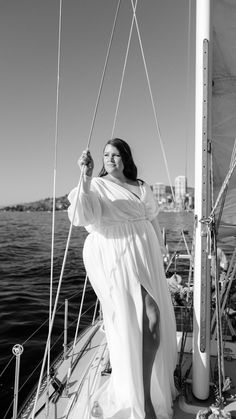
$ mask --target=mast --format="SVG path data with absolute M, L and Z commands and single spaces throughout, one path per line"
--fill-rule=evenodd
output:
M 199 399 L 204 400 L 208 398 L 209 394 L 210 352 L 210 309 L 211 305 L 210 288 L 210 263 L 207 252 L 207 225 L 203 222 L 208 216 L 210 212 L 210 170 L 209 157 L 210 143 L 209 139 L 211 134 L 210 129 L 210 115 L 209 110 L 211 91 L 210 63 L 211 47 L 210 19 L 211 5 L 211 0 L 196 0 L 196 66 L 195 97 L 195 206 L 196 230 L 196 240 L 194 270 L 194 305 L 193 328 L 193 395 Z

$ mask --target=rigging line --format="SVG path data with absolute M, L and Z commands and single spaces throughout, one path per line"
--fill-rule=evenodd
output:
M 227 299 L 229 298 L 229 294 L 232 283 L 234 279 L 235 274 L 236 270 L 236 248 L 235 248 L 231 257 L 229 266 L 227 270 L 226 276 L 224 282 L 224 287 L 221 291 L 220 299 L 221 301 L 221 317 L 226 307 Z M 211 322 L 212 336 L 213 340 L 215 339 L 216 331 L 215 329 L 214 331 L 215 323 L 216 312 L 214 312 L 212 318 Z
M 76 203 L 74 209 L 72 218 L 67 239 L 66 246 L 63 258 L 61 271 L 60 274 L 53 310 L 49 327 L 48 335 L 46 343 L 44 355 L 41 368 L 40 375 L 38 383 L 36 395 L 31 419 L 35 419 L 36 408 L 37 402 L 39 397 L 40 389 L 43 377 L 44 370 L 46 361 L 48 349 L 50 344 L 51 335 L 54 322 L 59 298 L 62 281 L 64 274 L 65 267 L 71 238 L 74 219 L 75 217 L 76 207 L 78 199 L 81 186 L 82 180 L 84 173 L 84 167 L 80 175 L 76 193 Z
M 218 232 L 222 216 L 225 203 L 226 198 L 228 191 L 228 186 L 227 184 L 222 195 L 221 204 L 220 206 L 218 215 L 215 227 L 216 229 L 216 234 L 218 234 Z
M 33 336 L 49 321 L 47 320 L 45 320 L 24 342 L 21 343 L 23 347 L 29 341 L 30 341 Z M 0 377 L 4 374 L 4 373 L 10 364 L 15 358 L 14 354 L 13 356 L 10 357 L 10 359 L 2 371 L 1 370 Z M 69 300 L 76 296 L 76 295 L 81 293 L 81 290 L 70 297 L 67 299 Z M 64 306 L 64 303 L 59 306 L 58 310 L 60 310 L 60 308 Z M 74 323 L 73 321 L 72 324 Z
M 184 230 L 181 230 L 181 232 L 183 239 L 186 249 L 188 255 L 190 255 L 190 253 L 187 242 L 185 237 Z
M 54 254 L 55 232 L 55 220 L 56 198 L 56 190 L 57 168 L 57 157 L 58 135 L 58 126 L 59 104 L 60 77 L 61 48 L 61 38 L 62 16 L 62 0 L 60 0 L 59 7 L 58 35 L 57 60 L 57 70 L 56 93 L 56 100 L 55 123 L 54 151 L 54 158 L 53 181 L 53 197 L 52 220 L 52 225 L 51 248 L 51 258 L 50 281 L 49 316 L 49 325 L 50 325 L 52 313 L 52 309 L 53 277 Z M 50 365 L 50 348 L 51 344 L 50 341 L 48 347 L 47 370 L 47 401 L 49 397 L 49 387 Z
M 56 95 L 56 103 L 55 122 L 55 126 L 54 149 L 54 165 L 53 188 L 53 195 L 52 228 L 51 254 L 51 271 L 50 280 L 51 278 L 50 285 L 50 313 L 49 317 L 51 317 L 52 305 L 52 293 L 53 271 L 54 250 L 55 228 L 55 215 L 56 193 L 56 186 L 57 164 L 57 157 L 58 135 L 58 126 L 59 104 L 59 99 L 60 77 L 60 72 L 61 50 L 61 34 L 62 12 L 62 0 L 60 0 L 59 11 L 58 39 L 57 65 L 57 72 Z
M 36 366 L 31 372 L 24 382 L 21 386 L 19 390 L 19 394 L 21 392 L 27 383 L 31 378 L 40 366 L 41 362 L 39 362 Z M 62 331 L 62 333 L 57 339 L 54 343 L 52 347 L 53 348 L 54 348 L 61 337 L 63 333 Z M 46 406 L 47 400 L 46 402 L 41 408 L 42 411 L 45 406 Z M 6 414 L 9 412 L 11 405 L 12 407 L 13 402 L 12 402 Z M 52 396 L 53 395 L 49 396 L 49 401 Z M 20 415 L 22 412 L 21 410 Z M 38 414 L 39 410 L 37 413 Z
M 84 384 L 87 379 L 88 382 L 87 387 L 88 391 L 91 386 L 90 381 L 91 377 L 90 376 L 95 362 L 95 360 L 97 365 L 94 373 L 96 376 L 96 374 L 98 367 L 103 359 L 107 344 L 105 344 L 101 355 L 99 361 L 97 361 L 97 352 L 94 354 L 88 365 L 77 389 L 75 393 L 71 394 L 73 398 L 68 411 L 66 415 L 65 419 L 69 419 L 71 411 L 74 407 L 82 390 Z M 85 410 L 83 413 L 83 418 L 89 418 L 90 416 L 90 410 L 89 406 L 90 402 L 90 398 L 89 397 L 88 402 L 89 403 L 85 406 Z M 91 346 L 91 339 L 89 343 Z M 94 334 L 92 337 L 93 338 Z M 88 412 L 89 409 L 89 414 Z
M 189 100 L 190 84 L 190 51 L 191 27 L 191 4 L 192 4 L 191 0 L 189 0 L 188 15 L 188 35 L 187 40 L 188 38 L 187 53 L 187 69 L 186 90 L 186 106 L 185 104 L 186 117 L 188 116 L 188 111 L 189 109 L 188 104 Z M 187 165 L 188 145 L 189 126 L 186 122 L 185 129 L 186 127 L 185 139 L 186 143 L 185 152 L 185 175 L 187 179 L 187 170 L 188 172 Z M 190 118 L 186 118 L 188 122 L 189 119 Z
M 211 201 L 211 208 L 212 208 L 214 201 L 214 186 L 213 169 L 213 156 L 211 151 L 210 158 L 210 185 Z M 211 149 L 212 151 L 212 146 Z
M 37 370 L 40 366 L 40 363 L 42 362 L 38 362 L 38 363 L 27 377 L 23 384 L 21 385 L 19 389 L 19 393 L 21 392 L 27 383 Z M 6 412 L 5 413 L 4 417 L 3 419 L 7 416 L 13 404 L 13 399 L 9 406 Z M 55 345 L 54 343 L 53 347 Z M 27 402 L 28 404 L 28 401 Z M 21 415 L 21 412 L 20 413 Z
M 42 381 L 44 368 L 45 366 L 48 348 L 49 348 L 50 340 L 58 302 L 61 286 L 64 273 L 67 256 L 71 237 L 74 218 L 75 218 L 75 213 L 83 176 L 84 174 L 84 168 L 80 174 L 79 181 L 77 186 L 76 197 L 76 204 L 74 209 L 69 231 L 64 255 L 62 265 L 56 296 L 50 323 L 49 328 L 48 336 L 47 340 L 43 359 L 41 369 L 34 405 L 31 419 L 35 419 L 36 407 L 39 395 L 41 383 Z M 90 144 L 93 129 L 97 112 L 98 105 L 100 98 L 104 79 L 111 47 L 112 42 L 115 29 L 121 0 L 119 0 L 116 12 L 113 26 L 107 53 L 104 67 L 98 95 L 95 107 L 94 114 L 87 144 L 88 149 Z
M 228 185 L 229 179 L 226 183 L 225 181 L 225 187 L 222 193 L 221 199 L 221 203 L 220 207 L 216 224 L 216 232 L 218 232 L 222 216 L 225 203 L 226 198 L 228 191 Z M 230 167 L 230 169 L 233 163 L 236 158 L 236 139 L 235 142 L 231 157 Z M 229 178 L 230 180 L 230 177 Z
M 93 318 L 92 321 L 92 326 L 95 322 L 96 316 L 98 304 L 99 304 L 99 300 L 97 297 L 95 305 Z
M 189 298 L 190 292 L 191 281 L 195 259 L 196 238 L 196 236 L 197 220 L 195 217 L 194 221 L 192 239 L 192 243 L 190 255 L 191 255 L 190 260 L 189 272 L 187 286 L 187 303 L 189 302 Z
M 211 218 L 214 214 L 221 198 L 229 182 L 234 170 L 236 166 L 236 138 L 234 144 L 234 145 L 232 153 L 231 160 L 228 172 L 227 172 L 226 176 L 222 185 L 219 193 L 209 218 Z
M 103 70 L 100 84 L 97 98 L 94 110 L 94 112 L 91 125 L 87 143 L 87 148 L 88 150 L 91 142 L 91 140 L 92 134 L 94 126 L 98 108 L 99 103 L 103 86 L 106 71 L 111 48 L 117 21 L 121 0 L 119 0 L 117 7 L 112 30 L 110 38 L 108 47 L 104 66 Z
M 219 278 L 219 267 L 217 261 L 217 255 L 216 251 L 217 247 L 217 242 L 216 231 L 213 230 L 214 250 L 215 254 L 215 258 L 214 262 L 215 266 L 215 296 L 216 300 L 215 302 L 216 306 L 215 311 L 216 309 L 216 319 L 217 341 L 217 350 L 218 372 L 218 383 L 219 399 L 222 400 L 222 384 L 225 380 L 224 367 L 223 342 L 222 327 L 221 320 L 220 305 L 220 301 Z
M 101 363 L 105 357 L 105 355 L 107 348 L 107 343 L 106 343 L 104 344 L 103 345 L 103 349 L 101 352 L 99 359 L 99 361 L 97 361 L 97 364 L 93 370 L 90 368 L 89 373 L 90 377 L 92 372 L 93 372 L 93 379 L 90 385 L 90 388 L 87 389 L 90 391 L 89 401 L 90 403 L 91 398 L 95 391 L 97 386 L 97 383 L 100 377 L 99 376 L 99 371 L 101 375 L 101 370 L 102 366 Z M 90 380 L 91 382 L 91 379 Z
M 58 302 L 59 298 L 62 281 L 64 273 L 67 256 L 72 232 L 73 223 L 75 215 L 76 206 L 75 206 L 73 215 L 66 244 L 66 247 L 63 259 L 61 271 L 59 280 L 58 285 L 55 301 L 52 314 L 50 323 L 49 328 L 48 336 L 47 340 L 43 359 L 41 369 L 40 375 L 38 383 L 37 391 L 35 399 L 34 406 L 32 414 L 32 419 L 35 419 L 36 407 L 39 395 L 45 364 L 48 350 L 50 342 L 51 335 L 54 321 Z M 82 170 L 80 177 L 77 189 L 77 197 L 78 199 L 79 192 L 81 185 L 83 173 L 83 171 Z
M 145 70 L 151 101 L 155 120 L 157 130 L 160 144 L 166 168 L 168 178 L 174 202 L 175 202 L 175 197 L 169 171 L 168 166 L 166 155 L 162 138 L 159 124 L 155 105 L 151 87 L 147 66 L 145 57 L 141 38 L 135 10 L 133 2 L 133 0 L 131 0 L 134 16 L 136 26 L 139 42 Z
M 115 128 L 118 112 L 120 101 L 123 85 L 124 77 L 127 64 L 128 55 L 130 47 L 132 33 L 133 31 L 134 20 L 135 21 L 134 13 L 133 12 L 133 16 L 130 29 L 128 41 L 127 45 L 125 58 L 124 63 L 121 80 L 120 86 L 117 103 L 114 119 L 112 130 L 112 134 L 111 137 L 115 136 L 114 135 Z M 136 0 L 135 9 L 136 11 L 138 0 Z
M 181 237 L 177 245 L 176 250 L 171 257 L 167 267 L 165 271 L 165 273 L 167 273 L 171 265 L 173 260 L 177 254 L 179 250 L 181 242 L 182 242 L 182 238 Z
M 75 334 L 73 344 L 72 352 L 70 356 L 70 363 L 67 375 L 67 380 L 66 385 L 68 386 L 71 374 L 73 362 L 74 360 L 74 355 L 78 334 L 81 318 L 84 300 L 85 294 L 86 289 L 88 280 L 88 276 L 86 273 L 86 276 L 84 284 L 83 291 L 81 299 L 79 312 L 78 317 Z
M 32 331 L 32 333 L 25 341 L 21 343 L 22 346 L 26 346 L 24 345 L 29 342 L 34 335 L 36 335 L 36 334 L 48 321 L 48 319 L 47 319 L 42 323 L 41 324 L 33 333 Z M 81 291 L 79 291 L 77 292 L 70 297 L 68 298 L 68 302 L 69 301 L 73 298 L 81 293 Z M 57 313 L 65 304 L 63 303 L 57 308 Z M 14 359 L 14 356 L 13 357 Z
M 21 343 L 23 347 L 29 340 L 30 341 L 33 336 L 48 322 L 48 319 L 47 319 L 33 332 L 32 333 L 25 341 Z M 68 298 L 68 302 L 69 301 L 76 296 L 82 293 L 80 292 L 82 291 L 79 291 L 77 292 L 70 297 Z M 63 302 L 57 309 L 58 312 L 65 304 Z M 12 358 L 14 359 L 14 355 Z M 1 373 L 0 375 L 1 377 Z
M 1 372 L 0 375 L 0 379 L 2 376 L 3 375 L 10 364 L 15 358 L 15 355 L 12 355 L 8 362 Z

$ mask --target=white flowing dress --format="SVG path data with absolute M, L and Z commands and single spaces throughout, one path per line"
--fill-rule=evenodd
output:
M 97 398 L 103 410 L 104 419 L 145 419 L 144 407 L 142 345 L 142 331 L 143 305 L 141 291 L 141 285 L 151 295 L 158 305 L 160 312 L 160 344 L 154 362 L 151 381 L 151 396 L 157 419 L 168 419 L 172 417 L 172 402 L 176 394 L 173 375 L 177 359 L 177 350 L 175 318 L 163 266 L 163 260 L 158 236 L 160 232 L 157 217 L 157 205 L 150 187 L 146 183 L 140 184 L 141 194 L 140 198 L 125 188 L 103 177 L 92 178 L 90 190 L 86 193 L 82 185 L 76 206 L 76 188 L 71 191 L 68 197 L 71 204 L 68 210 L 69 219 L 72 219 L 75 207 L 74 225 L 85 226 L 89 233 L 85 241 L 83 253 L 85 267 L 92 285 L 102 305 L 103 316 L 112 369 L 112 374 Z

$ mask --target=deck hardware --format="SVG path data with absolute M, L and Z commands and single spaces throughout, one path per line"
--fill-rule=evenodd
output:
M 53 399 L 54 403 L 56 403 L 58 399 L 61 395 L 64 389 L 64 385 L 56 376 L 55 370 L 52 366 L 50 369 L 50 372 L 51 384 L 55 391 L 55 394 Z
M 20 357 L 22 354 L 24 349 L 22 345 L 18 344 L 16 344 L 12 349 L 12 351 L 16 358 L 15 374 L 14 391 L 14 395 L 13 414 L 13 419 L 16 419 L 17 417 L 18 402 L 19 384 L 20 363 Z
M 91 411 L 91 418 L 103 419 L 103 414 L 102 409 L 97 401 L 94 401 L 94 404 Z
M 64 348 L 63 355 L 65 361 L 67 358 L 67 337 L 68 321 L 68 299 L 65 299 L 65 304 L 64 321 L 64 339 L 63 348 Z
M 93 326 L 96 320 L 98 306 L 99 302 L 98 298 L 97 297 L 94 311 L 92 322 L 92 324 Z
M 110 375 L 112 371 L 111 364 L 110 365 L 110 360 L 109 360 L 106 365 L 104 369 L 104 370 L 101 371 L 101 375 L 104 376 Z

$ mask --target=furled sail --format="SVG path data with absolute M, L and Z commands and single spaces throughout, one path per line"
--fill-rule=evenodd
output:
M 213 30 L 213 53 L 212 76 L 212 146 L 213 168 L 213 188 L 214 200 L 216 200 L 229 169 L 236 136 L 236 0 L 215 0 L 212 2 L 213 8 L 213 20 L 212 24 Z M 228 184 L 221 221 L 222 223 L 236 226 L 236 170 L 235 168 Z M 236 227 L 227 230 L 232 234 L 236 234 Z M 216 213 L 219 215 L 220 211 L 218 206 Z

